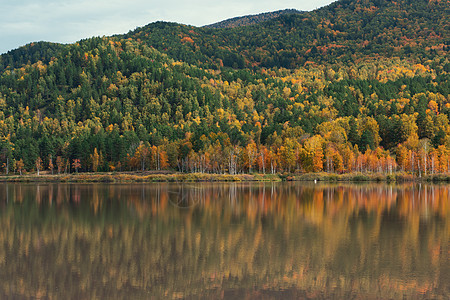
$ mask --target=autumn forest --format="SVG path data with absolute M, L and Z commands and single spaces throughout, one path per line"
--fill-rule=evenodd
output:
M 167 170 L 194 173 L 238 174 L 244 173 L 297 174 L 324 172 L 340 174 L 357 172 L 390 174 L 403 173 L 419 177 L 450 172 L 450 23 L 450 1 L 406 0 L 341 0 L 312 12 L 286 12 L 276 17 L 246 24 L 244 18 L 233 28 L 196 27 L 172 23 L 156 22 L 122 35 L 89 38 L 73 44 L 33 43 L 0 56 L 0 164 L 3 174 L 91 172 Z

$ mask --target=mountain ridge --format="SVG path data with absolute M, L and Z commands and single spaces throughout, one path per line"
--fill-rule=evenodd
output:
M 300 14 L 304 12 L 294 9 L 283 9 L 285 10 L 280 10 L 269 12 L 262 13 L 258 14 L 248 15 L 230 18 L 228 19 L 211 24 L 203 26 L 201 27 L 208 28 L 218 29 L 223 28 L 231 28 L 245 26 L 249 26 L 261 23 L 280 16 L 286 14 Z
M 449 43 L 450 29 L 446 21 L 450 11 L 449 1 L 431 2 L 423 0 L 412 2 L 408 0 L 395 2 L 387 1 L 355 1 L 341 0 L 314 11 L 296 15 L 285 15 L 251 26 L 221 29 L 200 28 L 182 25 L 173 25 L 151 24 L 125 35 L 124 38 L 140 38 L 156 49 L 167 53 L 174 58 L 191 63 L 202 61 L 208 68 L 213 64 L 222 64 L 229 67 L 240 68 L 257 66 L 266 67 L 280 66 L 290 68 L 301 66 L 307 61 L 324 62 L 340 59 L 353 59 L 347 55 L 369 56 L 378 55 L 385 56 L 400 55 L 407 56 L 413 47 L 420 52 L 430 51 L 427 47 L 435 45 L 441 40 L 440 48 Z M 408 44 L 412 39 L 419 42 Z M 167 43 L 171 44 L 172 48 L 167 48 Z M 178 40 L 178 35 L 184 35 Z
M 194 64 L 200 63 L 208 68 L 222 65 L 235 68 L 262 67 L 269 67 L 279 66 L 287 68 L 295 68 L 301 66 L 308 61 L 319 63 L 344 59 L 351 59 L 348 54 L 364 57 L 378 55 L 385 56 L 400 55 L 406 58 L 414 47 L 420 52 L 430 51 L 429 47 L 435 47 L 432 51 L 447 49 L 450 44 L 449 34 L 450 30 L 446 17 L 450 14 L 450 4 L 449 0 L 437 1 L 422 0 L 418 1 L 403 0 L 396 2 L 379 0 L 363 1 L 340 0 L 314 11 L 295 15 L 283 14 L 250 27 L 246 26 L 219 29 L 204 27 L 199 27 L 167 22 L 154 22 L 124 34 L 112 36 L 111 39 L 131 38 L 140 40 L 149 46 L 166 53 L 174 59 Z M 14 66 L 28 61 L 24 57 L 29 56 L 21 47 L 0 56 L 0 66 L 14 62 Z M 40 50 L 46 58 L 49 54 L 44 54 L 48 49 L 60 47 L 53 43 L 48 43 L 54 45 Z M 40 54 L 34 53 L 30 61 L 36 61 Z M 34 47 L 26 46 L 29 50 L 36 51 Z M 417 25 L 417 21 L 424 21 L 423 25 Z

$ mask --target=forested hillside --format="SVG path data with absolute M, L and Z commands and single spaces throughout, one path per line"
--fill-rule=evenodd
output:
M 322 63 L 353 62 L 356 58 L 375 57 L 394 57 L 425 59 L 430 59 L 448 49 L 450 42 L 449 24 L 450 6 L 448 0 L 436 1 L 420 0 L 416 1 L 408 0 L 395 1 L 383 0 L 368 1 L 348 0 L 341 0 L 319 10 L 299 15 L 287 14 L 259 25 L 225 29 L 196 28 L 177 24 L 160 22 L 143 27 L 131 32 L 123 37 L 136 39 L 168 54 L 175 59 L 209 68 L 217 68 L 223 66 L 236 68 L 273 67 L 295 68 L 304 66 L 307 61 Z
M 188 172 L 241 173 L 264 172 L 382 172 L 404 171 L 419 175 L 449 171 L 450 121 L 449 1 L 380 1 L 341 0 L 313 12 L 283 16 L 252 26 L 221 29 L 201 28 L 162 22 L 150 24 L 125 35 L 88 39 L 69 45 L 34 43 L 0 56 L 0 159 L 4 173 L 47 169 L 53 172 L 170 169 Z
M 203 27 L 209 28 L 213 28 L 217 29 L 222 28 L 232 28 L 236 27 L 253 25 L 276 18 L 282 15 L 287 14 L 299 14 L 303 12 L 293 9 L 285 9 L 287 10 L 282 10 L 271 12 L 263 13 L 255 15 L 251 15 L 233 18 L 205 26 Z

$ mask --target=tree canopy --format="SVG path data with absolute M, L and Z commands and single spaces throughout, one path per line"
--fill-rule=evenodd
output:
M 159 170 L 166 168 L 196 172 L 333 172 L 406 170 L 418 174 L 448 171 L 450 143 L 449 49 L 450 41 L 448 20 L 450 1 L 355 1 L 341 0 L 319 10 L 297 14 L 288 14 L 251 26 L 221 29 L 199 28 L 177 24 L 157 22 L 120 36 L 90 38 L 71 44 L 33 43 L 0 56 L 0 158 L 4 172 L 49 169 L 58 171 Z

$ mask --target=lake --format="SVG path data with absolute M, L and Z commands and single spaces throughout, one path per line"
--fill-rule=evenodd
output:
M 63 299 L 218 299 L 283 299 L 352 298 L 377 299 L 381 298 L 448 299 L 450 295 L 450 185 L 432 185 L 413 183 L 401 185 L 371 184 L 310 184 L 282 183 L 117 184 L 0 184 L 0 298 Z

